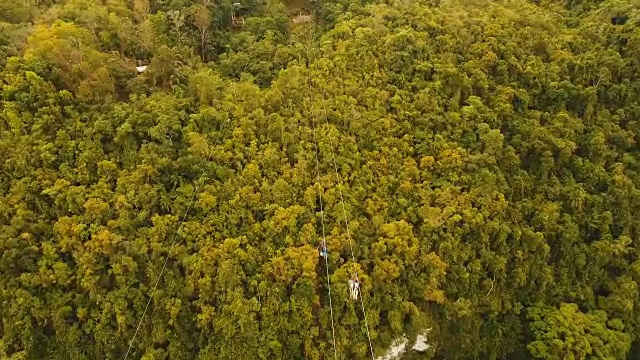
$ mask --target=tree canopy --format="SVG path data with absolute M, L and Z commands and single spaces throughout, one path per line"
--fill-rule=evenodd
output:
M 640 150 L 640 5 L 639 1 L 337 0 L 312 1 L 104 0 L 0 1 L 0 357 L 10 359 L 78 359 L 125 358 L 146 359 L 332 359 L 335 351 L 339 359 L 370 359 L 369 336 L 376 357 L 403 334 L 413 340 L 428 329 L 429 350 L 406 358 L 463 359 L 471 358 L 620 359 L 640 357 Z M 350 299 L 347 281 L 358 271 L 362 303 Z M 329 270 L 317 250 L 325 235 Z M 309 14 L 314 21 L 292 21 L 299 14 Z

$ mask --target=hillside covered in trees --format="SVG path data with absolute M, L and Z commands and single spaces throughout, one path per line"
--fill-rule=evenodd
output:
M 428 351 L 406 353 L 405 359 L 640 359 L 640 2 L 636 0 L 575 1 L 375 0 L 0 0 L 0 359 L 365 359 L 382 355 L 393 340 L 405 334 L 411 340 L 428 330 Z M 347 283 L 358 272 L 361 301 L 351 300 Z M 325 233 L 328 250 L 327 263 L 317 252 Z

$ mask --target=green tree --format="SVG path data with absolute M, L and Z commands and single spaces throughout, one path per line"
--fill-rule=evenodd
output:
M 596 311 L 592 313 L 584 313 L 579 310 L 577 305 L 562 303 L 559 308 L 555 309 L 533 307 L 528 309 L 527 316 L 533 321 L 530 325 L 534 340 L 526 346 L 533 357 L 543 359 L 555 359 L 559 358 L 572 359 L 594 358 L 613 359 L 625 358 L 631 344 L 631 337 L 623 332 L 624 326 L 619 319 L 608 319 L 605 311 Z

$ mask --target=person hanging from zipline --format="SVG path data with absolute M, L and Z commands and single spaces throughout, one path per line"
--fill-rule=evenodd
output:
M 359 282 L 357 278 L 357 277 L 354 279 L 350 279 L 348 283 L 349 285 L 350 295 L 353 300 L 357 300 L 358 299 L 359 291 Z
M 326 246 L 326 242 L 323 241 L 323 243 L 317 247 L 317 251 L 318 251 L 320 257 L 326 258 L 328 255 L 327 247 Z

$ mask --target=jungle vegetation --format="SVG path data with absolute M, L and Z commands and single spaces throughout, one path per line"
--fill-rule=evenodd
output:
M 267 0 L 0 0 L 0 359 L 124 359 L 131 341 L 130 359 L 333 359 L 331 311 L 335 322 L 336 353 L 339 359 L 371 358 L 362 308 L 348 297 L 347 281 L 357 269 L 375 356 L 404 333 L 411 339 L 428 329 L 429 351 L 407 357 L 426 359 L 640 359 L 640 1 L 636 0 L 318 0 L 314 2 Z M 324 260 L 317 253 L 325 229 L 332 300 L 330 309 Z M 300 13 L 311 15 L 312 22 L 293 22 Z

